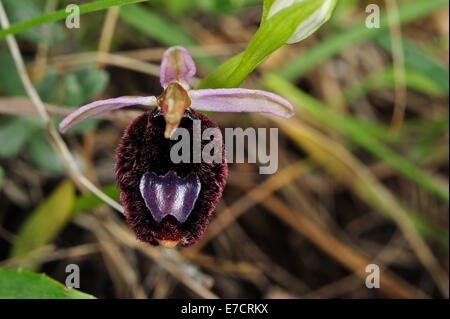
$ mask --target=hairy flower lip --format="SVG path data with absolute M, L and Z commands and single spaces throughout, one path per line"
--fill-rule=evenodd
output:
M 120 146 L 117 150 L 116 175 L 118 188 L 121 192 L 121 197 L 125 210 L 125 214 L 128 223 L 138 239 L 154 246 L 163 245 L 160 241 L 179 241 L 179 246 L 187 247 L 196 243 L 202 235 L 206 229 L 216 204 L 221 197 L 226 183 L 227 166 L 223 148 L 222 163 L 206 163 L 176 164 L 171 161 L 169 151 L 173 145 L 179 141 L 166 139 L 163 135 L 165 127 L 165 122 L 160 109 L 154 109 L 143 114 L 134 120 L 126 130 L 122 138 Z M 173 215 L 168 215 L 157 224 L 145 203 L 139 188 L 140 180 L 145 172 L 150 170 L 159 175 L 164 175 L 170 170 L 174 170 L 180 176 L 186 176 L 191 172 L 197 175 L 201 183 L 201 190 L 193 209 L 189 216 L 184 223 L 180 223 Z M 202 113 L 198 113 L 193 110 L 186 110 L 180 127 L 187 129 L 192 137 L 193 123 L 192 118 L 200 120 L 201 126 L 201 132 L 209 128 L 218 128 L 217 124 Z

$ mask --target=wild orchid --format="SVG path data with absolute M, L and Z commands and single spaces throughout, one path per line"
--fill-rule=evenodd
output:
M 133 121 L 125 131 L 116 155 L 116 177 L 127 221 L 139 239 L 155 246 L 159 244 L 169 248 L 177 245 L 188 246 L 193 245 L 205 231 L 216 204 L 221 197 L 226 183 L 227 171 L 224 148 L 222 143 L 222 161 L 217 162 L 183 163 L 174 163 L 170 157 L 171 149 L 176 142 L 172 137 L 177 128 L 184 128 L 193 133 L 193 120 L 200 120 L 202 132 L 210 128 L 219 128 L 208 116 L 196 111 L 235 112 L 264 112 L 287 118 L 293 116 L 293 106 L 285 99 L 275 94 L 264 91 L 239 88 L 227 89 L 206 89 L 196 90 L 190 89 L 189 80 L 196 74 L 196 68 L 191 56 L 185 48 L 177 46 L 168 49 L 163 55 L 160 73 L 160 81 L 164 90 L 160 96 L 148 96 L 142 97 L 128 96 L 97 101 L 84 106 L 73 112 L 60 123 L 59 129 L 63 133 L 76 124 L 105 112 L 136 105 L 141 105 L 155 108 L 144 113 Z M 205 147 L 206 141 L 201 141 L 201 147 Z

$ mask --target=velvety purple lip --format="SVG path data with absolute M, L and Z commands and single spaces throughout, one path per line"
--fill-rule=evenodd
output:
M 184 223 L 189 216 L 194 206 L 200 192 L 201 186 L 199 179 L 195 174 L 191 174 L 183 178 L 179 177 L 174 171 L 168 171 L 165 175 L 160 176 L 152 172 L 146 172 L 142 177 L 140 183 L 140 191 L 148 209 L 156 222 L 160 222 L 168 215 L 174 216 L 180 223 Z

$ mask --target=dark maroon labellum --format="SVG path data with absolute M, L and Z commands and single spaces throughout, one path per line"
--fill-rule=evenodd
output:
M 116 177 L 127 220 L 139 239 L 152 245 L 169 242 L 180 243 L 184 246 L 189 246 L 195 243 L 204 232 L 217 202 L 221 197 L 226 182 L 227 170 L 224 149 L 222 151 L 222 163 L 191 162 L 175 164 L 170 160 L 170 148 L 179 141 L 164 138 L 165 122 L 162 112 L 158 109 L 144 113 L 132 122 L 126 130 L 117 152 Z M 216 124 L 203 114 L 188 109 L 184 115 L 178 127 L 186 128 L 190 133 L 192 146 L 193 128 L 193 119 L 201 120 L 201 131 L 210 128 L 218 128 Z M 206 140 L 201 142 L 202 147 L 211 141 Z

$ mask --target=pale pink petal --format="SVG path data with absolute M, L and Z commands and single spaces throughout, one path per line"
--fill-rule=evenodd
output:
M 212 89 L 192 90 L 188 92 L 191 99 L 191 108 L 196 110 L 203 111 L 228 112 L 259 112 L 270 113 L 282 117 L 289 118 L 294 115 L 294 108 L 290 102 L 276 94 L 259 90 L 252 90 L 237 88 L 232 89 Z
M 136 105 L 155 106 L 157 105 L 156 97 L 152 96 L 147 97 L 122 97 L 103 100 L 96 101 L 81 107 L 67 116 L 59 125 L 59 130 L 63 133 L 73 126 L 89 118 L 99 115 L 99 114 L 118 109 L 125 107 Z
M 188 51 L 184 48 L 180 46 L 174 46 L 165 51 L 162 59 L 160 73 L 160 80 L 161 84 L 165 89 L 172 81 L 177 81 L 188 88 L 188 84 L 187 80 L 195 75 L 196 71 L 196 67 L 194 62 Z

